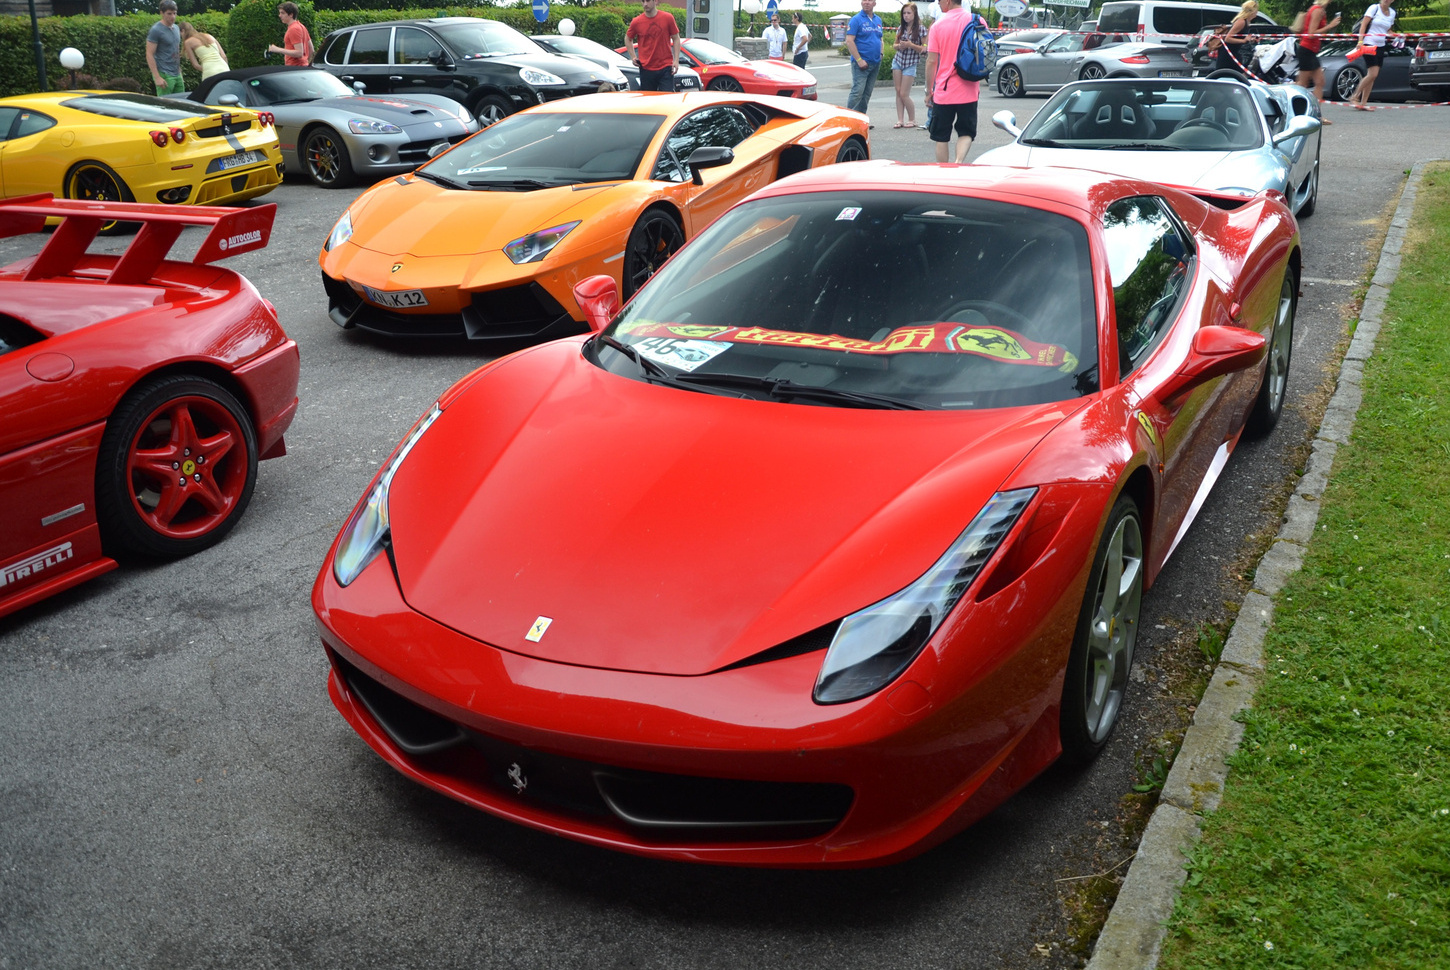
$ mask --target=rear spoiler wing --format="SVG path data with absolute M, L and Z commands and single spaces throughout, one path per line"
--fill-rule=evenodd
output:
M 62 221 L 25 272 L 23 280 L 40 280 L 73 274 L 104 224 L 115 221 L 140 223 L 141 228 L 105 278 L 105 282 L 128 285 L 148 283 L 186 226 L 199 225 L 212 227 L 192 261 L 202 265 L 229 256 L 264 248 L 268 244 L 276 212 L 275 202 L 250 208 L 173 205 L 56 199 L 48 193 L 0 200 L 0 238 L 40 232 L 51 217 Z

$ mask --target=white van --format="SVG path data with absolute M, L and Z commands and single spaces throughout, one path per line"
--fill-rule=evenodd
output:
M 1240 9 L 1238 5 L 1211 3 L 1179 2 L 1172 0 L 1115 0 L 1103 4 L 1099 12 L 1097 28 L 1100 32 L 1131 35 L 1135 40 L 1169 45 L 1188 46 L 1196 34 L 1205 27 L 1233 22 Z M 1253 21 L 1257 24 L 1275 25 L 1275 21 L 1260 12 Z

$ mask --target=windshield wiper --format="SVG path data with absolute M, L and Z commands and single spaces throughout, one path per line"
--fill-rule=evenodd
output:
M 318 97 L 310 97 L 303 97 L 280 99 L 270 102 L 269 106 L 275 106 L 302 103 L 309 103 L 321 99 Z
M 1043 138 L 1022 138 L 1019 143 L 1025 145 L 1036 147 L 1063 148 L 1072 147 L 1056 140 Z
M 1100 146 L 1107 150 L 1135 150 L 1158 151 L 1177 151 L 1186 150 L 1179 146 L 1156 143 L 1137 142 Z
M 419 177 L 434 182 L 448 188 L 455 189 L 464 189 L 465 186 L 454 180 L 438 174 L 417 169 L 414 173 Z
M 859 391 L 852 391 L 826 386 L 800 384 L 787 380 L 734 374 L 686 373 L 673 378 L 676 382 L 693 386 L 700 385 L 762 390 L 773 397 L 784 398 L 808 398 L 828 403 L 847 404 L 862 407 L 893 409 L 929 409 L 928 405 L 891 396 Z
M 576 184 L 580 179 L 562 179 L 548 180 L 529 178 L 519 178 L 504 180 L 468 180 L 467 185 L 473 188 L 497 188 L 513 190 L 521 190 L 545 188 Z

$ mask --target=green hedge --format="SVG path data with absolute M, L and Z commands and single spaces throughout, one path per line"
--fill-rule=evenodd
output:
M 1450 17 L 1444 16 L 1428 16 L 1404 17 L 1396 21 L 1395 30 L 1409 33 L 1428 32 L 1450 32 Z
M 230 12 L 225 44 L 229 66 L 235 69 L 260 65 L 268 61 L 265 55 L 269 44 L 282 45 L 285 33 L 277 12 L 278 0 L 241 0 Z M 298 1 L 299 19 L 310 32 L 315 46 L 320 44 L 321 37 L 318 32 L 318 14 L 310 0 Z M 271 60 L 276 63 L 282 63 L 282 55 L 273 54 Z
M 612 49 L 624 46 L 627 27 L 625 20 L 619 14 L 607 11 L 590 11 L 584 17 L 582 24 L 577 25 L 579 34 Z

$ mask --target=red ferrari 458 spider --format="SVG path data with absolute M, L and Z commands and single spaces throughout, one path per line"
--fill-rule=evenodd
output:
M 56 200 L 44 194 L 0 202 L 0 237 L 40 232 L 49 218 L 61 221 L 37 255 L 0 269 L 0 506 L 0 617 L 116 567 L 115 556 L 128 552 L 153 557 L 180 557 L 214 544 L 232 528 L 250 500 L 259 460 L 285 454 L 283 436 L 296 410 L 299 364 L 297 347 L 279 327 L 275 310 L 244 277 L 209 262 L 266 246 L 277 207 L 271 204 L 248 209 Z M 139 224 L 139 231 L 121 256 L 87 253 L 100 228 L 116 219 Z M 164 259 L 186 225 L 211 226 L 191 264 Z
M 388 460 L 331 548 L 312 593 L 337 708 L 374 751 L 407 776 L 484 811 L 574 839 L 645 855 L 721 863 L 807 867 L 888 863 L 920 851 L 972 823 L 1061 755 L 1085 763 L 1108 742 L 1125 695 L 1142 599 L 1245 431 L 1272 429 L 1284 403 L 1301 258 L 1297 227 L 1281 196 L 1199 196 L 1137 180 L 1083 171 L 861 163 L 794 176 L 761 190 L 683 248 L 621 311 L 608 276 L 580 282 L 578 295 L 597 331 L 493 361 L 446 391 Z

